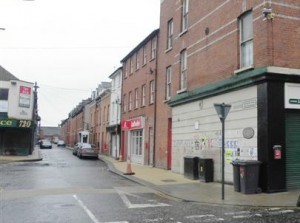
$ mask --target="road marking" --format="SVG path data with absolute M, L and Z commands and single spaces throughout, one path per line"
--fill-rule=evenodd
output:
M 78 195 L 73 195 L 74 198 L 84 210 L 90 218 L 94 223 L 100 223 L 96 217 L 94 215 L 84 204 L 77 196 Z
M 142 198 L 142 197 L 126 192 L 120 190 L 115 188 L 115 189 L 121 198 L 125 205 L 129 208 L 141 208 L 158 207 L 166 207 L 171 205 L 164 203 L 160 203 L 153 200 L 149 200 L 150 203 L 142 204 L 135 204 L 131 203 L 129 199 L 128 200 L 128 196 L 131 196 L 137 198 Z
M 283 210 L 279 208 L 267 208 L 269 209 L 264 209 L 257 212 L 259 213 L 252 213 L 252 215 L 250 211 L 247 211 L 233 212 L 223 213 L 228 216 L 228 215 L 232 215 L 232 218 L 236 219 L 240 219 L 256 217 L 271 216 L 285 214 L 289 213 L 293 213 L 295 211 L 291 210 Z
M 191 219 L 199 219 L 201 223 L 202 221 L 205 222 L 211 222 L 224 221 L 224 219 L 223 218 L 219 218 L 214 215 L 213 215 L 207 214 L 209 215 L 195 215 L 187 216 L 184 218 Z

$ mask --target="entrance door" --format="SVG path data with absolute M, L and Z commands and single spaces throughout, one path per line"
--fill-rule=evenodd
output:
M 293 111 L 288 111 L 286 114 L 286 177 L 287 189 L 300 189 L 300 134 L 300 112 L 297 110 Z

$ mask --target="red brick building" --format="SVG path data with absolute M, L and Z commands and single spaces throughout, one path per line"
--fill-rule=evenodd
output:
M 227 120 L 225 148 L 225 178 L 228 183 L 233 181 L 232 167 L 231 162 L 234 158 L 261 161 L 259 186 L 265 191 L 272 192 L 295 188 L 300 188 L 300 178 L 299 169 L 300 151 L 294 149 L 294 145 L 300 146 L 300 138 L 294 142 L 295 137 L 300 134 L 300 99 L 300 51 L 294 49 L 300 48 L 300 2 L 295 0 L 279 1 L 243 0 L 239 1 L 199 0 L 184 0 L 180 1 L 165 0 L 161 2 L 161 11 L 157 71 L 157 92 L 156 105 L 159 110 L 156 117 L 155 160 L 156 167 L 169 168 L 176 172 L 184 173 L 184 157 L 192 155 L 212 159 L 214 163 L 214 180 L 220 181 L 221 156 L 220 151 L 220 121 L 214 108 L 214 103 L 224 103 L 232 105 Z M 275 148 L 280 148 L 280 156 L 275 156 Z
M 156 70 L 157 44 L 159 30 L 155 30 L 148 36 L 124 58 L 121 61 L 123 65 L 122 102 L 122 115 L 121 154 L 124 160 L 130 159 L 133 162 L 148 165 L 154 165 L 154 143 L 155 121 L 155 105 L 156 101 L 155 94 L 156 90 L 155 85 Z

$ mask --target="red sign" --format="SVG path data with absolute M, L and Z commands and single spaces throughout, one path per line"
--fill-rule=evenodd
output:
M 20 94 L 29 95 L 31 94 L 31 88 L 29 87 L 24 86 L 20 86 Z
M 133 129 L 137 129 L 142 128 L 142 117 L 137 117 L 139 118 L 135 118 L 130 120 L 122 121 L 122 129 L 126 129 L 130 130 Z

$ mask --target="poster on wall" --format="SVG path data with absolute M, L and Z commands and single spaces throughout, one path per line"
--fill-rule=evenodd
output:
M 20 86 L 19 91 L 19 107 L 30 108 L 31 96 L 31 88 L 29 87 L 24 86 Z

